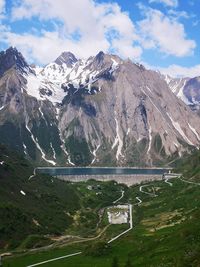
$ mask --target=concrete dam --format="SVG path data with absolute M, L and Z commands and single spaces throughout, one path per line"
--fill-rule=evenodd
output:
M 162 180 L 164 174 L 170 172 L 172 168 L 148 168 L 150 169 L 144 168 L 104 168 L 106 167 L 98 168 L 93 168 L 95 167 L 89 168 L 90 167 L 82 168 L 78 168 L 56 167 L 52 168 L 48 167 L 39 167 L 34 171 L 37 173 L 41 173 L 50 175 L 55 177 L 61 180 L 67 181 L 74 182 L 86 181 L 92 179 L 99 181 L 109 181 L 113 180 L 119 183 L 123 183 L 129 186 L 143 182 L 148 181 L 158 180 Z

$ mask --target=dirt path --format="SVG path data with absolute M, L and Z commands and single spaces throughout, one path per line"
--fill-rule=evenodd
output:
M 50 262 L 57 261 L 62 259 L 71 257 L 76 256 L 81 254 L 83 252 L 78 252 L 76 253 L 70 254 L 63 256 L 51 259 L 37 263 L 30 265 L 26 266 L 28 267 L 32 267 L 42 265 Z
M 130 227 L 126 230 L 113 238 L 107 242 L 108 244 L 116 240 L 122 236 L 123 235 L 130 231 L 133 227 L 132 211 L 132 204 L 129 204 L 129 214 L 130 218 L 129 221 Z
M 138 202 L 132 205 L 133 204 L 129 204 L 129 214 L 130 218 L 129 221 L 129 225 L 130 225 L 128 229 L 114 237 L 107 242 L 108 244 L 111 243 L 127 233 L 131 230 L 133 229 L 133 225 L 132 210 L 133 206 L 137 205 L 138 206 L 143 202 L 137 195 L 136 199 Z M 91 241 L 93 241 L 101 237 L 103 234 L 111 224 L 108 224 L 97 236 L 89 238 L 81 238 L 80 240 L 76 240 L 68 243 L 69 245 L 73 244 Z M 75 253 L 52 259 L 27 266 L 28 267 L 32 267 L 44 264 L 50 262 L 60 260 L 66 258 L 80 255 L 83 252 L 79 252 Z M 148 192 L 143 188 L 151 186 L 150 184 L 145 184 L 147 185 L 141 185 L 139 188 L 139 192 L 143 193 L 152 197 L 157 197 L 159 196 L 154 193 L 156 192 L 152 193 Z M 188 181 L 182 178 L 182 176 L 178 176 L 173 178 L 178 178 L 183 182 L 200 186 L 200 183 L 196 183 L 194 182 Z M 114 204 L 121 200 L 124 196 L 124 191 L 121 191 L 122 195 L 117 199 L 114 202 L 113 200 L 113 204 Z M 169 180 L 169 178 L 165 178 L 167 179 L 164 179 L 164 182 L 171 186 L 173 186 L 173 184 L 167 180 Z M 61 244 L 64 245 L 66 245 L 66 243 Z

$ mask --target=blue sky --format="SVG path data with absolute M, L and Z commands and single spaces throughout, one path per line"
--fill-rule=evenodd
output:
M 12 45 L 17 47 L 24 55 L 29 62 L 44 65 L 54 60 L 62 51 L 70 51 L 80 58 L 86 58 L 97 53 L 101 50 L 110 53 L 114 53 L 123 58 L 129 58 L 136 62 L 140 62 L 148 68 L 157 69 L 164 73 L 176 76 L 195 76 L 200 75 L 200 58 L 199 54 L 200 42 L 200 16 L 197 11 L 200 10 L 200 0 L 194 0 L 109 0 L 40 0 L 0 0 L 0 50 L 3 50 Z

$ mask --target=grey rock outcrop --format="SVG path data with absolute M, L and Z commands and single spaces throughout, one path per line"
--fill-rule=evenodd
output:
M 60 59 L 42 68 L 28 66 L 30 70 L 20 74 L 16 69 L 12 69 L 12 73 L 6 72 L 0 80 L 0 138 L 5 143 L 9 143 L 12 147 L 11 137 L 6 136 L 6 132 L 11 130 L 17 132 L 17 147 L 26 156 L 41 164 L 53 165 L 57 164 L 74 165 L 92 165 L 151 166 L 167 164 L 183 154 L 199 146 L 200 142 L 200 118 L 170 90 L 169 85 L 159 73 L 146 69 L 141 65 L 135 64 L 129 60 L 122 60 L 118 56 L 105 54 L 101 52 L 97 55 L 86 60 L 78 60 L 68 52 L 62 54 Z M 13 86 L 16 92 L 12 93 Z M 68 61 L 69 57 L 73 61 Z
M 200 77 L 188 78 L 174 78 L 167 76 L 163 76 L 163 77 L 174 94 L 190 107 L 191 109 L 195 111 L 199 111 L 200 107 Z

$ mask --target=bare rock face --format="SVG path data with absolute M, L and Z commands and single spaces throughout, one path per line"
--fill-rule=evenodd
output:
M 196 77 L 189 80 L 188 80 L 183 89 L 183 93 L 191 104 L 192 107 L 193 105 L 193 108 L 199 109 L 200 105 L 200 77 Z
M 123 63 L 121 60 L 110 78 L 104 77 L 99 79 L 91 85 L 96 88 L 97 93 L 89 94 L 79 90 L 72 96 L 77 100 L 81 95 L 82 99 L 79 103 L 73 101 L 73 98 L 63 110 L 60 123 L 60 128 L 64 129 L 65 125 L 71 125 L 75 121 L 80 122 L 75 126 L 76 131 L 69 134 L 68 127 L 65 133 L 67 137 L 72 134 L 75 138 L 79 124 L 84 129 L 82 132 L 87 142 L 93 149 L 93 153 L 98 147 L 97 154 L 100 159 L 104 151 L 105 145 L 107 148 L 107 156 L 112 160 L 113 164 L 143 164 L 154 165 L 159 163 L 173 155 L 180 155 L 191 146 L 198 146 L 199 140 L 198 131 L 194 131 L 198 119 L 182 101 L 178 100 L 176 96 L 170 91 L 166 84 L 159 76 L 156 72 L 146 70 L 128 61 Z M 95 111 L 87 114 L 86 105 Z M 111 69 L 109 63 L 107 68 Z
M 200 107 L 200 77 L 188 78 L 172 78 L 168 76 L 163 76 L 163 77 L 174 94 L 190 107 L 191 109 L 195 111 L 199 111 Z
M 66 64 L 68 68 L 70 68 L 78 61 L 76 57 L 70 52 L 63 52 L 55 61 L 55 63 L 59 65 Z
M 14 67 L 14 68 L 22 71 L 25 72 L 29 70 L 30 71 L 29 67 L 21 53 L 19 52 L 18 51 L 16 48 L 11 47 L 5 51 L 0 52 L 0 77 L 2 77 L 5 72 Z
M 12 68 L 5 72 L 0 80 L 0 137 L 3 142 L 13 147 L 12 136 L 6 135 L 11 129 L 17 133 L 17 148 L 28 157 L 41 164 L 48 165 L 65 164 L 69 165 L 138 166 L 154 166 L 166 164 L 196 147 L 200 145 L 200 119 L 191 109 L 170 90 L 169 83 L 159 73 L 146 69 L 141 65 L 134 64 L 129 60 L 122 60 L 118 56 L 105 54 L 101 52 L 96 55 L 85 60 L 78 60 L 69 52 L 64 52 L 56 61 L 43 68 L 35 67 L 28 67 L 31 71 L 22 72 Z M 187 79 L 182 83 L 188 83 Z

